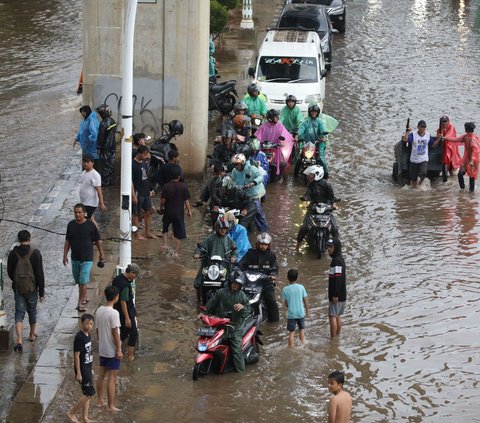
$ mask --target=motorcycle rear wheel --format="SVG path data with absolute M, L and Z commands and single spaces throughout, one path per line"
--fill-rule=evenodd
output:
M 317 259 L 321 259 L 321 258 L 323 254 L 322 248 L 323 240 L 323 236 L 322 234 L 318 234 L 317 236 L 316 245 L 316 251 Z
M 208 374 L 208 368 L 209 368 L 208 364 L 210 360 L 200 363 L 196 363 L 194 366 L 192 374 L 192 379 L 195 381 L 199 379 L 199 377 Z
M 224 115 L 226 115 L 230 113 L 233 109 L 236 100 L 234 96 L 230 94 L 224 99 L 226 100 L 222 102 L 220 106 L 220 112 Z

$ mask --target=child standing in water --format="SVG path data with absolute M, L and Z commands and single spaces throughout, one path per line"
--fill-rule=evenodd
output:
M 345 380 L 344 373 L 339 371 L 335 371 L 328 375 L 328 389 L 333 395 L 330 399 L 328 410 L 328 423 L 349 423 L 352 409 L 352 399 L 349 393 L 343 390 L 344 378 Z

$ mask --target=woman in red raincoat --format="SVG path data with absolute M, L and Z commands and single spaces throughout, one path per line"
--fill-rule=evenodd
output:
M 443 182 L 447 182 L 448 176 L 451 170 L 459 170 L 461 163 L 461 157 L 458 148 L 458 144 L 447 141 L 443 141 L 442 164 L 442 172 Z M 457 138 L 456 130 L 453 124 L 451 124 L 449 118 L 446 116 L 442 116 L 440 119 L 440 125 L 437 131 L 437 137 L 450 138 Z
M 462 190 L 466 187 L 463 178 L 466 173 L 469 177 L 469 191 L 473 193 L 475 186 L 475 181 L 478 175 L 480 148 L 480 138 L 474 133 L 475 125 L 473 122 L 468 122 L 464 124 L 466 134 L 456 138 L 451 138 L 445 137 L 444 140 L 451 142 L 460 142 L 464 143 L 465 149 L 458 177 L 459 185 Z

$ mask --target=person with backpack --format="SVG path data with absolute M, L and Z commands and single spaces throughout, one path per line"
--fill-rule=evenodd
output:
M 37 337 L 35 331 L 36 325 L 37 305 L 38 299 L 43 302 L 45 295 L 45 286 L 42 256 L 39 250 L 31 247 L 31 236 L 30 232 L 26 230 L 21 230 L 17 235 L 19 244 L 10 251 L 7 262 L 7 271 L 8 275 L 12 281 L 12 288 L 14 292 L 15 304 L 15 320 L 16 340 L 14 351 L 19 352 L 23 351 L 22 338 L 23 321 L 26 312 L 28 313 L 30 329 L 28 340 L 33 343 Z

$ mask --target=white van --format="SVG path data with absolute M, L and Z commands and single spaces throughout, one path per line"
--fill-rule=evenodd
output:
M 266 96 L 268 108 L 281 110 L 285 105 L 285 98 L 290 94 L 296 96 L 298 105 L 302 112 L 307 112 L 309 103 L 317 103 L 322 111 L 325 97 L 325 77 L 327 73 L 319 36 L 316 32 L 312 31 L 292 29 L 276 29 L 268 31 L 260 48 L 254 76 L 260 90 Z

